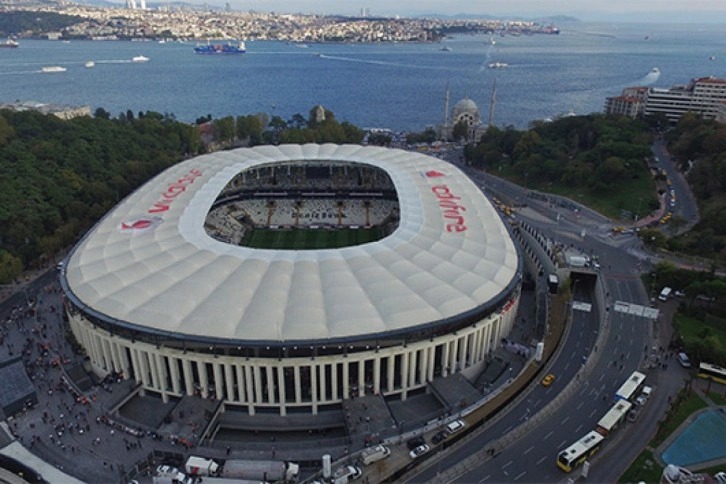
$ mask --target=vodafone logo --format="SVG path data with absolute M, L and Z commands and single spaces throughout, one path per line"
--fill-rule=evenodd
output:
M 424 176 L 428 178 L 434 178 L 446 176 L 444 173 L 434 170 L 431 170 L 424 172 Z
M 123 222 L 118 226 L 118 230 L 123 233 L 140 234 L 152 230 L 157 226 L 161 224 L 162 220 L 160 217 L 139 217 L 130 219 Z

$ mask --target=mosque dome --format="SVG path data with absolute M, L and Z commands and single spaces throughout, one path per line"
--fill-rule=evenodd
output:
M 457 124 L 458 122 L 465 121 L 470 126 L 475 126 L 480 124 L 480 114 L 479 109 L 475 102 L 467 97 L 457 102 L 452 109 L 452 118 L 453 124 Z

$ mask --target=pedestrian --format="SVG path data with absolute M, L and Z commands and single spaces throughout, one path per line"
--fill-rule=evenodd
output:
M 226 455 L 229 456 L 231 452 L 231 446 L 228 445 L 226 448 Z

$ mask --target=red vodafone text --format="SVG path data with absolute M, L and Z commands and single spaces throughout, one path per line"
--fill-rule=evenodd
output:
M 444 226 L 447 232 L 462 232 L 467 230 L 463 213 L 467 209 L 463 206 L 457 203 L 461 198 L 453 194 L 449 188 L 445 185 L 437 185 L 432 187 L 432 191 L 438 199 L 439 205 L 442 210 L 444 218 L 452 221 Z
M 202 176 L 202 171 L 198 169 L 191 169 L 186 175 L 169 185 L 166 190 L 162 194 L 160 200 L 155 203 L 148 211 L 148 213 L 159 213 L 169 210 L 171 202 L 178 196 L 187 190 L 188 185 L 192 184 L 196 179 Z

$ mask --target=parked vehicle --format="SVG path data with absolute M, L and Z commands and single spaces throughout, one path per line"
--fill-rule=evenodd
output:
M 681 352 L 677 354 L 677 359 L 680 365 L 685 368 L 691 368 L 692 365 L 688 356 L 685 352 Z
M 455 433 L 459 431 L 465 427 L 465 423 L 461 420 L 457 420 L 450 422 L 446 427 L 447 432 L 451 434 Z
M 409 455 L 413 459 L 415 459 L 426 453 L 430 450 L 430 448 L 427 444 L 423 444 L 410 451 Z
M 365 465 L 369 465 L 387 457 L 392 453 L 388 447 L 381 445 L 376 445 L 378 446 L 371 447 L 364 450 L 361 455 L 362 460 Z

